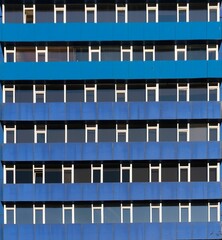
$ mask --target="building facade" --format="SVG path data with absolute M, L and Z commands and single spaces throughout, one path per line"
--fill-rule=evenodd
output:
M 0 79 L 1 119 L 0 138 L 1 142 L 0 191 L 1 200 L 0 209 L 0 240 L 53 240 L 86 240 L 159 240 L 222 239 L 221 216 L 221 201 L 222 197 L 221 182 L 221 91 L 222 69 L 221 52 L 222 26 L 220 20 L 220 1 L 215 0 L 165 1 L 136 0 L 122 1 L 85 1 L 1 0 L 0 51 Z

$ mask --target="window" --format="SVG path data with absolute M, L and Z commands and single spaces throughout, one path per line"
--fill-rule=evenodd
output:
M 177 84 L 177 101 L 189 101 L 190 92 L 189 91 L 189 83 L 179 83 L 181 84 Z
M 184 3 L 182 4 L 177 4 L 177 22 L 189 22 L 189 3 Z
M 54 5 L 54 23 L 66 23 L 66 4 L 60 6 L 58 5 Z
M 220 164 L 219 162 L 215 164 L 209 163 L 207 165 L 207 169 L 208 173 L 207 174 L 207 178 L 208 182 L 216 181 L 219 182 L 220 180 Z
M 97 85 L 95 84 L 85 84 L 84 87 L 84 102 L 97 102 Z
M 128 21 L 128 5 L 126 4 L 117 4 L 115 5 L 116 7 L 116 23 L 127 23 Z
M 220 204 L 219 202 L 217 203 L 208 203 L 208 222 L 219 222 L 220 220 Z
M 45 166 L 44 164 L 42 165 L 33 165 L 33 183 L 36 184 L 44 184 L 45 182 Z
M 146 22 L 158 22 L 158 4 L 156 3 L 157 4 L 153 3 L 155 4 L 149 3 L 147 3 L 146 6 Z
M 35 5 L 23 5 L 23 23 L 35 23 L 36 19 L 35 16 Z
M 207 44 L 207 52 L 206 50 L 207 54 L 206 59 L 209 60 L 218 60 L 218 44 Z
M 159 124 L 147 124 L 147 142 L 159 142 Z
M 219 101 L 220 97 L 220 90 L 219 83 L 214 83 L 216 84 L 210 83 L 208 83 L 207 86 L 207 91 L 208 89 L 207 96 L 207 101 Z
M 7 166 L 4 165 L 4 178 L 3 180 L 4 184 L 14 184 L 16 183 L 15 178 L 15 173 L 16 173 L 15 169 L 15 165 L 11 165 Z
M 89 46 L 89 61 L 101 61 L 101 46 Z
M 127 102 L 128 100 L 127 88 L 127 84 L 115 84 L 115 102 Z
M 146 84 L 146 102 L 152 102 L 159 101 L 159 85 L 158 83 L 156 84 Z
M 16 47 L 4 47 L 4 62 L 16 62 Z
M 189 123 L 178 123 L 177 126 L 177 142 L 181 142 L 188 141 L 190 140 L 189 135 L 190 129 L 189 131 L 190 125 Z
M 143 61 L 155 61 L 155 46 L 143 46 Z
M 98 142 L 98 125 L 96 124 L 85 124 L 85 142 Z
M 74 166 L 73 164 L 68 166 L 63 164 L 62 167 L 62 183 L 74 183 Z
M 16 125 L 4 125 L 4 143 L 16 143 Z
M 15 204 L 6 204 L 8 205 L 4 205 L 4 224 L 16 224 L 16 208 Z
M 162 221 L 162 203 L 157 204 L 151 203 L 150 204 L 150 222 L 153 223 L 161 223 Z
M 41 204 L 34 204 L 33 207 L 33 224 L 45 224 L 45 204 L 39 205 Z
M 219 2 L 215 4 L 209 3 L 208 4 L 208 22 L 219 22 L 220 20 L 220 4 Z
M 116 124 L 116 142 L 128 142 L 128 124 Z
M 126 204 L 128 205 L 122 204 L 121 205 L 121 223 L 132 223 L 133 221 L 133 208 L 132 203 L 130 204 Z
M 130 46 L 121 46 L 121 61 L 133 61 L 133 47 L 132 45 Z
M 10 84 L 10 86 L 8 83 L 7 85 L 3 85 L 3 103 L 15 103 L 15 85 Z
M 179 182 L 190 182 L 190 163 L 179 163 L 178 166 L 178 170 L 179 172 L 178 171 Z
M 179 222 L 191 222 L 191 203 L 179 203 Z
M 85 4 L 85 23 L 97 23 L 97 4 Z
M 91 183 L 103 183 L 103 164 L 91 164 Z
M 220 139 L 220 134 L 219 134 L 220 132 L 219 123 L 217 124 L 212 124 L 208 123 L 208 141 L 219 141 Z
M 45 103 L 46 101 L 46 86 L 45 84 L 41 84 L 35 85 L 34 83 L 33 88 L 33 103 Z
M 187 45 L 175 45 L 175 61 L 183 61 L 187 60 Z
M 47 141 L 47 125 L 34 125 L 34 143 L 46 143 Z
M 153 164 L 149 164 L 149 182 L 161 182 L 161 163 L 154 164 L 153 162 Z
M 63 217 L 62 222 L 64 224 L 73 224 L 74 222 L 74 204 L 68 204 L 70 205 L 64 204 L 62 206 L 63 215 L 62 213 L 62 219 Z
M 104 208 L 103 204 L 99 205 L 95 204 L 92 204 L 92 223 L 104 223 Z
M 36 62 L 48 62 L 48 48 L 47 46 L 37 47 L 36 45 Z
M 121 183 L 126 182 L 132 182 L 132 164 L 120 164 L 120 181 Z

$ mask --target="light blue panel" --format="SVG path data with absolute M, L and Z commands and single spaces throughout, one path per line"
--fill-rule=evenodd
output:
M 11 225 L 4 225 L 3 233 L 2 237 L 4 238 L 1 240 L 21 240 L 19 239 L 18 238 L 18 225 L 13 225 L 9 224 Z
M 130 197 L 129 198 L 133 200 L 136 197 L 137 200 L 144 200 L 145 198 L 145 191 L 146 187 L 145 189 L 146 184 L 142 183 L 135 183 L 131 185 L 131 191 L 128 193 L 130 193 Z
M 189 184 L 185 183 L 186 182 L 181 182 L 180 185 L 181 186 L 177 188 L 177 199 L 192 199 L 191 186 L 193 185 Z
M 162 231 L 161 238 L 163 240 L 168 240 L 177 239 L 177 228 L 176 223 L 172 223 L 170 224 L 163 224 L 162 226 L 161 233 Z
M 35 159 L 35 156 L 38 156 L 42 154 L 42 156 L 46 155 L 46 153 L 41 152 L 43 151 L 38 152 L 36 151 L 40 150 L 39 148 L 35 147 L 35 144 L 28 143 L 28 144 L 10 144 L 11 148 L 13 148 L 13 145 L 16 150 L 15 154 L 17 154 L 13 157 L 16 157 L 18 159 L 25 159 L 30 161 Z M 8 145 L 7 143 L 6 145 Z
M 176 107 L 177 103 L 175 102 L 166 102 L 165 104 L 164 102 L 164 107 L 161 108 L 160 117 L 162 119 L 176 119 Z
M 220 156 L 221 152 L 221 142 L 217 141 L 219 142 L 208 142 L 207 154 L 209 159 L 218 159 L 218 153 Z
M 157 223 L 153 223 L 151 224 L 146 224 L 144 225 L 145 227 L 144 231 L 145 230 L 144 236 L 145 234 L 145 239 L 154 240 L 160 239 L 161 240 L 165 240 L 160 237 L 164 234 L 161 231 L 161 225 Z
M 82 104 L 82 118 L 88 120 L 97 119 L 97 104 L 95 103 L 88 103 L 86 104 Z
M 176 239 L 180 240 L 189 239 L 193 239 L 192 236 L 192 231 L 195 226 L 195 224 L 193 223 L 179 223 L 181 224 L 177 224 L 177 237 Z
M 160 147 L 161 155 L 161 159 L 173 159 L 177 158 L 177 150 L 176 152 L 177 147 L 175 143 L 167 142 L 163 143 L 165 144 L 161 144 L 161 149 Z
M 17 198 L 17 191 L 16 186 L 15 184 L 11 184 L 7 187 L 6 188 L 4 183 L 3 188 L 3 194 L 2 201 L 15 201 Z
M 117 200 L 122 201 L 120 200 L 125 200 L 129 199 L 129 193 L 128 189 L 130 185 L 129 183 L 123 183 L 119 184 L 113 184 L 113 197 L 114 199 L 112 200 Z
M 222 222 L 214 223 L 209 222 L 207 225 L 207 235 L 208 233 L 207 237 L 211 239 L 220 239 L 222 238 L 221 223 Z
M 74 227 L 73 224 L 64 224 L 66 225 L 62 225 L 65 226 L 65 230 L 66 236 L 65 240 L 73 240 L 74 235 L 75 236 L 75 240 L 82 240 L 81 238 L 83 226 L 80 224 L 76 224 Z M 64 240 L 64 236 L 63 235 L 63 240 Z M 87 224 L 86 228 L 88 226 Z
M 192 153 L 192 148 L 190 146 L 191 144 L 187 142 L 181 142 L 181 143 L 177 145 L 177 155 L 178 159 L 191 159 Z
M 52 199 L 51 196 L 51 188 L 52 188 L 50 184 L 36 184 L 34 185 L 35 189 L 35 195 L 33 197 L 35 198 L 30 201 L 37 201 L 37 198 L 39 202 L 44 202 L 46 198 L 47 199 L 51 200 Z M 56 186 L 57 188 L 57 185 Z
M 138 143 L 134 142 L 136 143 L 130 144 L 129 151 L 130 159 L 132 160 L 136 160 L 145 159 L 145 149 L 146 143 Z
M 114 119 L 113 114 L 113 108 L 115 108 L 116 104 L 117 103 L 109 103 L 107 102 L 105 103 L 102 102 L 97 104 L 98 115 L 98 119 L 103 120 L 109 120 Z
M 97 159 L 97 154 L 98 144 L 94 143 L 87 143 L 83 145 L 82 146 L 82 159 L 85 160 L 93 160 Z
M 160 159 L 161 159 L 161 153 L 162 153 L 160 149 L 161 143 L 149 142 L 151 143 L 146 143 L 145 146 L 145 159 L 149 160 Z
M 28 240 L 33 239 L 33 236 L 35 236 L 34 226 L 33 228 L 32 225 L 22 224 L 20 226 L 19 224 L 18 231 L 18 240 Z
M 221 113 L 220 109 L 221 107 L 221 103 L 219 102 L 207 102 L 207 109 L 208 119 L 213 118 L 221 118 Z
M 129 153 L 129 146 L 130 148 L 129 144 L 120 142 L 121 143 L 113 143 L 113 159 L 118 160 L 127 160 L 127 162 L 130 158 Z
M 66 119 L 66 113 L 65 104 L 63 103 L 49 103 L 48 106 L 48 120 L 62 120 Z
M 154 200 L 159 199 L 160 199 L 161 189 L 161 184 L 159 183 L 155 183 L 157 182 L 150 184 L 146 184 L 144 187 L 144 197 L 145 195 L 144 199 Z
M 129 236 L 130 238 L 128 239 L 134 239 L 141 240 L 145 239 L 143 228 L 142 229 L 141 224 L 138 224 L 134 223 L 133 225 L 132 223 L 130 227 L 129 225 Z
M 42 224 L 37 224 L 33 226 L 35 226 L 35 235 L 36 239 L 47 240 L 49 240 L 49 236 L 48 238 L 49 235 L 51 239 L 51 225 L 48 225 L 48 227 L 46 227 Z
M 208 239 L 209 235 L 208 236 L 207 231 L 208 223 L 202 223 L 200 224 L 196 223 L 194 229 L 193 227 L 192 235 L 192 239 Z
M 130 225 L 128 224 L 115 224 L 113 227 L 113 233 L 114 231 L 113 238 L 115 240 L 128 240 L 130 239 L 129 230 Z
M 113 231 L 113 224 L 106 224 L 106 226 L 104 227 L 99 227 L 98 225 L 99 237 L 98 239 L 102 239 L 100 240 L 104 239 L 104 235 L 105 236 L 105 240 L 113 240 L 113 234 L 114 236 Z
M 83 199 L 83 193 L 82 195 L 83 189 L 83 188 L 77 184 L 73 185 L 74 184 L 64 184 L 65 192 L 65 197 L 64 195 L 65 199 L 64 200 L 68 202 L 68 201 L 70 202 L 71 200 L 71 202 L 76 200 L 77 201 L 81 199 Z
M 85 231 L 82 231 L 82 240 L 89 240 L 91 238 L 95 239 L 99 239 L 99 230 L 98 232 L 99 225 L 95 224 L 87 224 L 87 231 L 85 227 Z
M 49 105 L 47 103 L 47 105 L 44 103 L 35 103 L 33 104 L 32 105 L 33 109 L 34 107 L 33 113 L 35 121 L 36 120 L 48 119 L 49 108 L 48 110 Z
M 76 144 L 68 143 L 64 144 L 66 145 L 66 153 L 64 161 L 65 160 L 67 161 L 82 160 L 82 150 L 83 144 L 78 143 Z M 62 160 L 63 160 L 63 159 L 59 159 Z
M 146 103 L 145 106 L 145 110 L 144 108 L 146 118 L 149 119 L 160 119 L 160 109 L 158 107 L 159 104 L 155 102 L 149 102 L 151 103 Z
M 2 119 L 13 120 L 15 120 L 16 117 L 18 117 L 18 112 L 17 112 L 18 110 L 16 105 L 12 103 L 8 103 L 6 104 L 2 104 L 1 107 L 1 113 Z
M 68 103 L 64 104 L 66 105 L 66 120 L 81 120 L 82 118 L 82 103 Z
M 17 116 L 19 120 L 23 120 L 25 121 L 29 120 L 33 120 L 33 104 L 25 103 L 17 105 L 17 113 L 16 117 Z M 13 116 L 15 120 L 16 120 L 15 116 Z M 12 105 L 14 104 L 9 104 Z
M 207 152 L 208 146 L 209 144 L 206 142 L 192 142 L 192 152 L 191 159 L 195 158 L 196 159 L 204 159 L 208 156 L 207 154 L 208 150 Z
M 33 144 L 33 158 L 30 158 L 29 160 L 30 162 L 30 159 L 32 159 L 36 161 L 45 161 L 50 159 L 50 151 L 51 153 L 50 149 L 51 147 L 50 145 L 52 144 L 38 143 L 37 144 Z M 25 152 L 28 151 L 23 149 L 24 153 Z M 22 145 L 25 147 L 26 144 Z
M 198 199 L 196 200 L 203 199 L 207 199 L 207 187 L 206 183 L 202 183 L 202 187 L 200 188 L 199 184 L 195 182 L 191 182 L 190 185 L 191 183 L 191 193 L 192 199 L 195 199 L 193 200 Z
M 196 111 L 192 111 L 192 118 L 197 119 L 207 119 L 207 106 L 206 102 L 199 102 L 197 103 L 193 102 L 193 105 L 194 109 L 196 104 L 196 110 L 198 106 L 198 110 Z
M 11 161 L 15 160 L 17 157 L 16 153 L 16 149 L 14 145 L 15 144 L 2 144 L 1 148 L 2 154 L 2 160 L 3 158 L 5 162 L 5 160 L 10 160 L 11 158 Z
M 64 188 L 63 184 L 56 184 L 57 185 L 56 188 L 53 186 L 54 184 L 50 184 L 49 189 L 50 194 L 51 192 L 50 196 L 51 200 L 58 202 L 65 201 L 63 200 L 67 198 L 64 197 L 66 197 L 64 192 L 65 188 Z
M 50 239 L 62 239 L 66 240 L 66 238 L 64 238 L 67 234 L 67 230 L 62 226 L 64 225 L 58 224 L 51 224 L 50 231 Z
M 190 102 L 190 104 L 187 102 L 177 102 L 176 106 L 177 116 L 176 115 L 177 119 L 189 119 L 193 117 L 191 117 L 192 113 L 193 107 L 193 102 Z
M 159 185 L 161 185 L 160 195 L 162 195 L 159 197 L 163 197 L 165 199 L 178 199 L 181 197 L 179 196 L 178 195 L 177 189 L 181 186 L 177 183 L 172 183 L 174 182 L 167 183 L 163 182 Z
M 97 147 L 98 153 L 98 155 L 97 156 L 99 161 L 112 160 L 113 158 L 113 143 L 100 143 L 98 149 Z
M 137 102 L 139 103 L 135 102 L 131 102 L 133 103 L 129 103 L 129 120 L 140 119 L 147 119 L 145 110 L 145 108 L 146 110 L 145 105 L 147 105 L 147 103 Z
M 206 189 L 207 193 L 205 194 L 207 194 L 207 198 L 210 199 L 215 199 L 215 196 L 219 195 L 222 196 L 222 190 L 220 185 L 222 184 L 219 182 L 209 182 L 205 184 L 207 185 Z
M 113 192 L 113 186 L 117 185 L 115 184 L 104 183 L 97 187 L 98 197 L 99 199 L 103 199 L 105 201 L 107 200 L 108 202 L 111 198 L 112 200 L 114 195 Z
M 129 103 L 125 102 L 121 102 L 117 104 L 115 104 L 115 108 L 114 106 L 113 111 L 114 109 L 113 114 L 114 119 L 121 120 L 125 120 L 129 118 L 128 112 L 129 113 L 128 109 Z
M 93 200 L 91 201 L 95 201 L 99 200 L 98 197 L 97 187 L 98 189 L 100 184 L 94 183 L 96 184 L 89 185 L 91 184 L 86 184 L 82 185 L 82 200 L 83 200 L 87 201 L 89 198 Z
M 59 161 L 62 159 L 64 159 L 66 155 L 65 153 L 66 151 L 66 145 L 62 143 L 55 143 L 53 144 L 47 144 L 49 145 L 48 149 L 49 151 L 49 155 L 47 160 L 56 161 L 56 160 Z
M 36 188 L 31 185 L 33 184 L 16 184 L 17 196 L 15 199 L 17 199 L 17 201 L 26 201 L 28 196 L 29 199 L 35 200 L 36 192 Z M 42 195 L 39 195 L 38 200 L 39 198 Z M 43 192 L 44 194 L 44 189 Z

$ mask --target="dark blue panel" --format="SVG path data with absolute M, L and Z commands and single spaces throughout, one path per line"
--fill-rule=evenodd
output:
M 81 120 L 82 118 L 82 103 L 67 103 L 65 104 L 66 106 L 66 120 L 72 120 L 76 119 L 77 120 Z
M 49 109 L 48 115 L 48 119 L 51 120 L 61 120 L 66 119 L 66 112 L 64 107 L 64 103 L 49 103 L 49 106 L 48 111 Z
M 130 155 L 130 159 L 133 160 L 145 159 L 145 147 L 146 143 L 136 143 L 136 142 L 132 144 L 129 148 Z
M 87 120 L 96 119 L 97 119 L 97 104 L 95 103 L 89 103 L 85 104 L 82 104 L 82 118 Z
M 163 119 L 176 119 L 176 107 L 177 103 L 175 102 L 167 102 L 169 103 L 164 103 L 164 107 L 161 108 L 160 114 L 160 118 Z
M 153 224 L 147 224 L 143 225 L 145 226 L 145 239 L 150 239 L 154 240 L 155 239 L 159 239 L 164 240 L 161 238 L 162 237 L 160 236 L 165 234 L 161 232 L 161 228 L 160 224 L 156 223 L 151 223 Z
M 99 103 L 97 104 L 98 114 L 98 119 L 105 120 L 109 120 L 114 119 L 113 112 L 114 112 L 113 109 L 116 104 L 117 103 Z
M 97 154 L 98 160 L 100 160 L 101 161 L 113 159 L 113 143 L 100 143 L 98 149 L 98 156 Z
M 134 103 L 129 103 L 127 107 L 129 107 L 129 120 L 138 119 L 149 119 L 148 114 L 148 113 L 144 111 L 147 109 L 146 106 L 151 106 L 150 104 L 142 103 L 141 102 L 137 103 L 136 102 Z
M 177 228 L 176 224 L 163 224 L 162 229 L 161 239 L 168 240 L 177 239 Z
M 98 159 L 97 154 L 98 144 L 92 143 L 88 143 L 84 145 L 82 145 L 82 159 L 85 160 L 93 160 Z
M 49 156 L 51 157 L 48 157 L 52 160 L 58 160 L 58 161 L 62 159 L 60 158 L 64 158 L 66 155 L 66 145 L 62 143 L 60 144 L 61 143 L 56 143 L 52 145 L 52 149 L 50 146 L 49 149 Z M 50 143 L 49 145 L 51 145 Z
M 132 144 L 122 143 L 113 143 L 113 159 L 120 160 L 128 160 L 130 159 L 129 154 L 129 148 L 133 147 Z
M 196 228 L 196 226 L 193 222 L 192 225 L 189 223 L 183 223 L 181 224 L 177 224 L 177 238 L 175 238 L 179 240 L 180 238 L 181 240 L 184 239 L 193 239 L 192 236 L 192 231 L 195 226 Z
M 113 115 L 115 119 L 120 120 L 124 120 L 129 118 L 128 113 L 128 103 L 117 103 L 119 104 L 115 104 L 114 109 Z

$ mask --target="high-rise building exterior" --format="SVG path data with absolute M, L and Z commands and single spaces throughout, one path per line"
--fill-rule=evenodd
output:
M 145 240 L 192 240 L 222 239 L 221 208 L 222 191 L 221 178 L 221 161 L 222 157 L 221 142 L 221 93 L 222 65 L 220 51 L 222 36 L 222 25 L 220 21 L 220 0 L 183 1 L 143 0 L 115 1 L 49 0 L 1 0 L 0 50 L 0 98 L 2 102 L 0 112 L 1 121 L 0 136 L 1 146 L 0 187 L 0 239 L 5 240 Z

